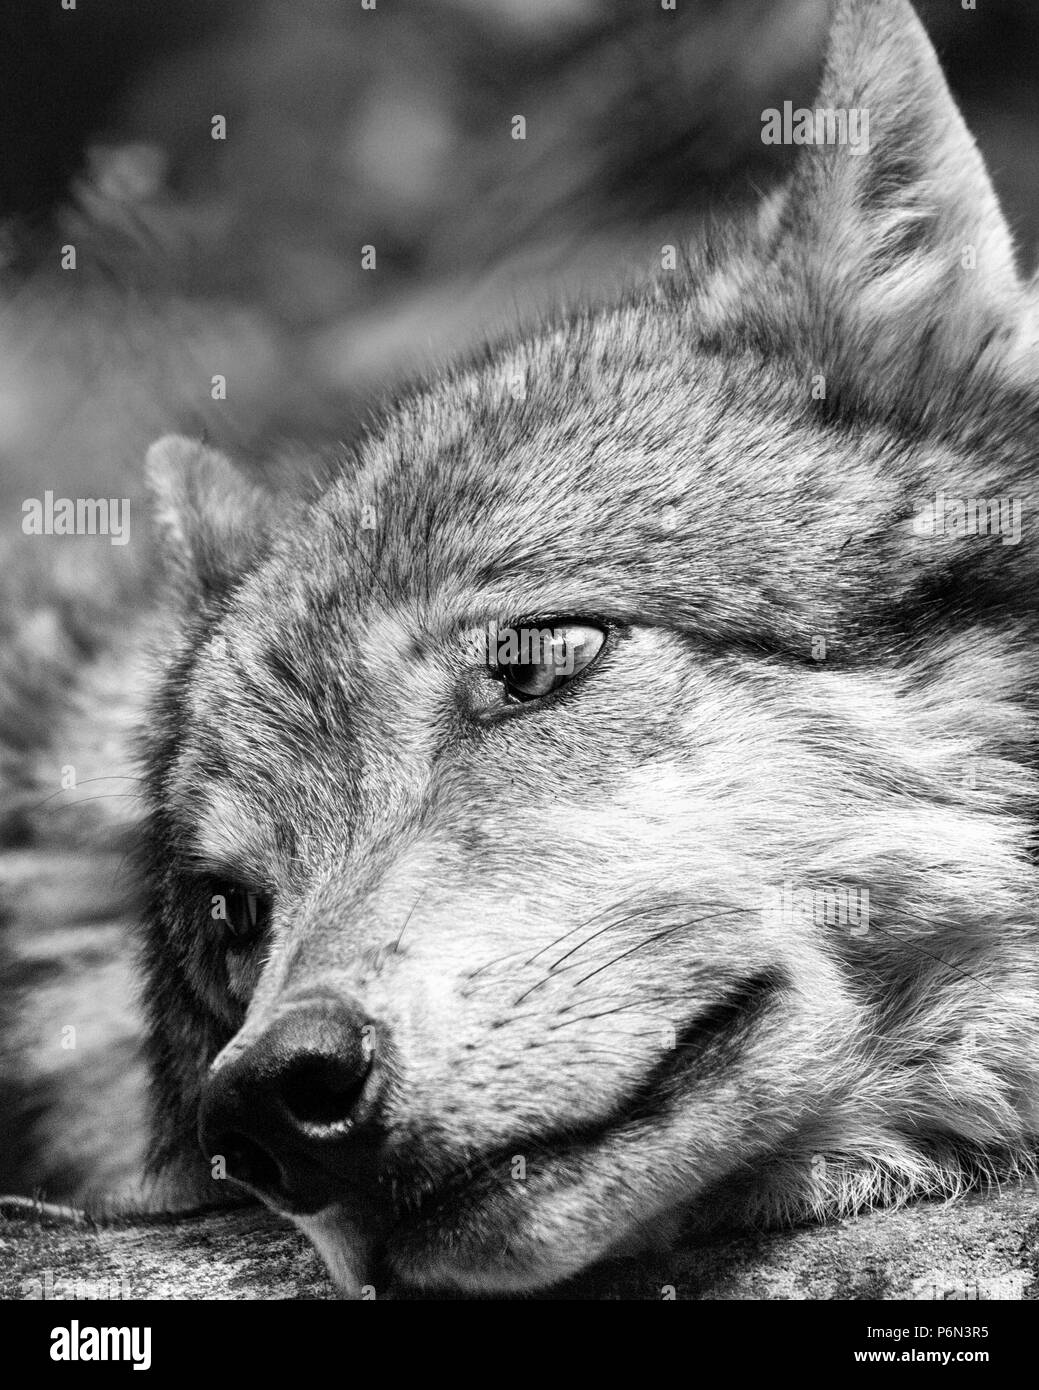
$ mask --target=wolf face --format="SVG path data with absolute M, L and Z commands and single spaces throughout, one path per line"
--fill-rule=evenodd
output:
M 548 1284 L 621 1247 L 724 1220 L 834 1213 L 918 1193 L 955 1191 L 978 1174 L 1025 1165 L 1039 1124 L 1039 1006 L 1034 857 L 1034 338 L 1006 227 L 923 34 L 906 4 L 837 4 L 820 106 L 870 109 L 870 150 L 814 145 L 754 225 L 730 229 L 679 277 L 509 342 L 389 410 L 366 443 L 306 498 L 264 497 L 210 449 L 171 437 L 153 447 L 148 464 L 178 622 L 147 736 L 151 909 L 143 940 L 156 1103 L 154 1162 L 200 1173 L 226 1173 L 299 1222 L 346 1291 L 384 1271 L 411 1284 L 505 1291 Z M 1020 502 L 1018 542 L 936 523 L 937 497 Z

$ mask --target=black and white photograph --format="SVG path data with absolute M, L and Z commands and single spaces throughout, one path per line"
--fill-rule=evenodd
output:
M 1039 1294 L 1039 7 L 1010 0 L 0 0 L 0 1319 L 46 1375 L 101 1361 L 162 1374 L 236 1302 L 275 1337 L 316 1302 L 688 1302 L 683 1335 L 754 1338 L 781 1305 L 819 1331 L 797 1364 L 1011 1362 L 996 1325 Z M 353 1311 L 310 1308 L 311 1326 L 353 1330 Z

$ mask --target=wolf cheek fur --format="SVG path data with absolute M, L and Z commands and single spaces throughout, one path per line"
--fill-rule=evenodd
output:
M 153 899 L 143 939 L 155 1097 L 154 1162 L 209 1178 L 194 1141 L 199 1109 L 253 1188 L 298 1217 L 345 1288 L 363 1280 L 371 1257 L 415 1283 L 512 1290 L 551 1282 L 670 1223 L 826 1216 L 1031 1166 L 1039 1120 L 1039 956 L 1035 908 L 1035 323 L 994 194 L 917 20 L 901 0 L 837 3 L 819 106 L 870 108 L 870 150 L 806 147 L 789 184 L 751 226 L 732 227 L 678 279 L 515 340 L 387 413 L 354 462 L 314 500 L 271 504 L 211 450 L 172 438 L 155 445 L 148 465 L 171 570 L 180 632 L 150 719 L 148 834 Z M 514 705 L 479 659 L 478 633 L 530 617 L 598 624 L 608 639 L 593 663 L 548 699 Z M 1022 540 L 919 534 L 913 516 L 936 494 L 1022 501 Z M 270 901 L 270 920 L 254 939 L 235 944 L 209 910 L 227 883 Z M 300 1059 L 308 1064 L 308 1128 L 256 1107 L 257 1055 L 280 1078 L 269 1104 L 300 1108 Z M 865 931 L 830 912 L 762 910 L 854 894 L 870 907 Z M 370 1053 L 320 1042 L 371 1028 Z

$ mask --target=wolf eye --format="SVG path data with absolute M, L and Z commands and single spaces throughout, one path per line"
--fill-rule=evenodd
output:
M 606 634 L 601 628 L 573 623 L 541 627 L 533 625 L 498 630 L 495 670 L 509 695 L 518 701 L 529 701 L 544 697 L 565 684 L 585 668 L 597 657 L 605 642 Z
M 271 902 L 267 896 L 253 891 L 240 884 L 226 882 L 220 885 L 219 894 L 223 897 L 226 915 L 225 924 L 230 943 L 235 946 L 243 946 L 257 939 L 268 928 L 271 912 Z

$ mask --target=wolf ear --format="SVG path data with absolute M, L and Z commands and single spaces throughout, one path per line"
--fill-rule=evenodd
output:
M 270 495 L 246 481 L 223 454 L 196 441 L 170 434 L 153 443 L 146 456 L 146 478 L 151 495 L 154 523 L 169 573 L 184 601 L 197 602 L 222 591 L 263 548 L 273 526 L 275 502 Z
M 978 150 L 952 98 L 930 41 L 907 0 L 836 0 L 821 88 L 812 110 L 838 113 L 837 138 L 830 143 L 804 143 L 785 193 L 763 215 L 768 261 L 752 295 L 751 317 L 775 324 L 777 307 L 791 339 L 818 371 L 837 374 L 836 389 L 891 402 L 911 395 L 921 401 L 930 387 L 970 371 L 981 359 L 1000 364 L 1013 355 L 1024 308 L 1012 240 Z M 841 143 L 839 116 L 848 112 L 847 138 Z

